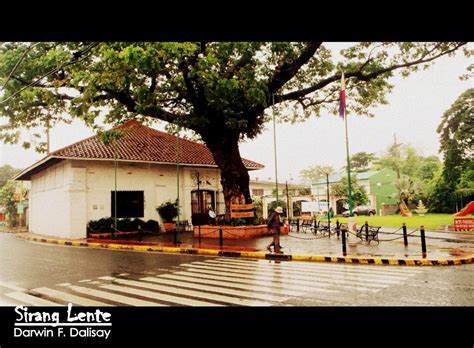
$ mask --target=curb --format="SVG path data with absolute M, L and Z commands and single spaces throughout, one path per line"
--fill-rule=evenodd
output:
M 123 250 L 145 252 L 152 252 L 175 253 L 193 255 L 215 256 L 224 257 L 236 257 L 282 261 L 330 262 L 339 263 L 384 265 L 409 266 L 447 266 L 469 264 L 474 263 L 474 253 L 466 257 L 452 259 L 396 259 L 347 257 L 315 256 L 276 254 L 272 254 L 261 252 L 237 251 L 230 251 L 210 249 L 187 248 L 177 247 L 142 245 L 117 244 L 96 242 L 81 242 L 26 236 L 19 235 L 18 238 L 31 241 L 59 245 L 82 247 L 86 247 L 98 249 L 104 249 Z

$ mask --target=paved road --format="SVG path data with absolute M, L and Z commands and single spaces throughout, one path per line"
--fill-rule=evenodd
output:
M 420 306 L 474 306 L 474 265 L 443 267 L 406 267 L 320 263 L 281 262 L 168 254 L 152 254 L 123 251 L 99 250 L 32 243 L 18 239 L 12 234 L 0 233 L 0 305 L 64 305 L 70 302 L 75 305 L 94 306 L 338 306 Z

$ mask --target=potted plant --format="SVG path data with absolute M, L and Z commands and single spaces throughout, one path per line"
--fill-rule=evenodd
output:
M 163 220 L 166 233 L 167 232 L 172 231 L 176 228 L 176 223 L 172 220 L 177 217 L 178 213 L 178 206 L 176 202 L 167 201 L 163 203 L 157 208 L 156 209 L 160 215 Z

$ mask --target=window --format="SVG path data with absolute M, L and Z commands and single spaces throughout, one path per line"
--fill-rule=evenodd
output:
M 264 194 L 264 190 L 262 189 L 252 189 L 252 195 L 255 196 L 263 196 Z
M 144 217 L 144 191 L 117 191 L 117 218 Z M 112 217 L 116 216 L 115 215 L 115 191 L 111 191 L 111 207 Z

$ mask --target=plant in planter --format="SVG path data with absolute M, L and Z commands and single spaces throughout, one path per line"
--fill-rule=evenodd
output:
M 177 202 L 174 202 L 168 201 L 163 203 L 157 208 L 156 209 L 157 211 L 160 215 L 163 220 L 165 229 L 167 232 L 170 231 L 174 230 L 176 226 L 175 222 L 173 220 L 177 217 L 178 213 L 178 206 Z

